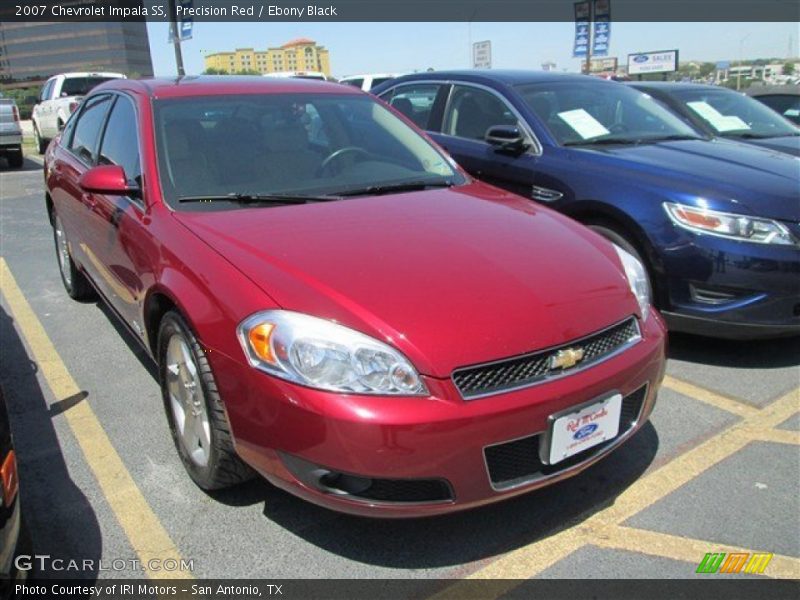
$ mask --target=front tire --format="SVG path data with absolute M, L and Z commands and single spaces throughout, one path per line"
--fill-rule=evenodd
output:
M 166 414 L 175 446 L 187 473 L 198 486 L 206 491 L 230 487 L 253 477 L 254 473 L 236 454 L 223 403 L 219 395 L 214 377 L 204 351 L 182 316 L 173 310 L 164 315 L 160 325 L 158 337 L 158 349 L 159 377 Z
M 53 223 L 53 227 L 55 246 L 61 278 L 68 295 L 75 300 L 83 302 L 95 299 L 96 293 L 86 277 L 75 264 L 71 256 L 69 245 L 60 217 L 55 213 Z
M 47 145 L 47 140 L 43 139 L 41 135 L 38 127 L 34 122 L 33 127 L 34 142 L 36 149 L 37 153 L 41 155 L 46 151 Z

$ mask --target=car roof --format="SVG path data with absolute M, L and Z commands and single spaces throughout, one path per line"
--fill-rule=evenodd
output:
M 115 80 L 103 83 L 92 91 L 113 90 L 126 90 L 146 95 L 155 98 L 163 98 L 237 94 L 309 93 L 324 93 L 357 95 L 364 93 L 354 88 L 314 79 L 252 76 L 205 75 L 177 78 L 157 78 L 133 80 Z
M 476 82 L 494 82 L 509 85 L 543 82 L 574 81 L 579 82 L 593 81 L 602 84 L 610 83 L 601 79 L 591 78 L 584 75 L 571 73 L 560 73 L 530 70 L 476 70 L 452 70 L 425 72 L 403 76 L 402 80 L 423 79 L 432 79 L 436 80 L 457 79 Z
M 751 96 L 768 95 L 800 95 L 800 85 L 789 84 L 785 85 L 752 86 L 746 89 L 745 93 Z
M 671 91 L 688 90 L 719 90 L 736 92 L 728 88 L 706 84 L 679 82 L 639 81 L 625 82 L 626 85 L 640 89 L 644 88 L 662 91 L 666 93 Z

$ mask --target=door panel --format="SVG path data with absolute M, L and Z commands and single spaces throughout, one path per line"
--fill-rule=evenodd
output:
M 140 333 L 141 325 L 137 321 L 143 294 L 143 285 L 139 275 L 143 270 L 141 241 L 146 239 L 146 220 L 143 201 L 135 196 L 91 194 L 91 208 L 87 216 L 87 225 L 89 229 L 87 254 L 98 274 L 98 283 L 110 304 L 122 318 Z M 123 96 L 117 96 L 108 118 L 97 159 L 99 165 L 122 165 L 131 186 L 141 187 L 141 175 L 136 112 L 131 100 Z

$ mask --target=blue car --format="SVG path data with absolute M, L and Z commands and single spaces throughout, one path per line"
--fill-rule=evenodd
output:
M 800 158 L 746 144 L 704 136 L 648 95 L 622 84 L 585 76 L 525 71 L 448 71 L 402 76 L 372 91 L 427 132 L 469 172 L 483 180 L 554 208 L 580 221 L 637 257 L 647 268 L 655 302 L 672 330 L 739 340 L 800 334 Z M 564 267 L 568 270 L 570 257 L 564 256 Z
M 708 135 L 731 139 L 764 147 L 800 157 L 800 129 L 764 104 L 739 92 L 718 86 L 671 82 L 654 82 L 646 81 L 626 84 L 653 97 L 698 130 Z

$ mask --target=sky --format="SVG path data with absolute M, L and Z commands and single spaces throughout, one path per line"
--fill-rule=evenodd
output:
M 310 38 L 329 49 L 332 74 L 337 77 L 362 73 L 393 72 L 401 73 L 428 69 L 469 68 L 471 59 L 470 42 L 490 40 L 492 44 L 492 68 L 516 68 L 539 69 L 544 61 L 555 61 L 559 70 L 579 71 L 580 61 L 571 57 L 574 24 L 570 22 L 544 23 L 330 23 L 308 22 L 266 23 L 194 23 L 194 38 L 181 44 L 186 74 L 197 74 L 204 70 L 204 54 L 249 47 L 260 49 L 279 46 L 292 39 L 300 37 Z M 797 23 L 646 23 L 614 22 L 612 26 L 610 56 L 617 56 L 623 65 L 628 53 L 678 49 L 680 60 L 719 61 L 766 57 L 797 57 L 800 32 Z M 155 76 L 167 76 L 176 74 L 173 47 L 168 42 L 168 23 L 153 22 L 148 24 Z

